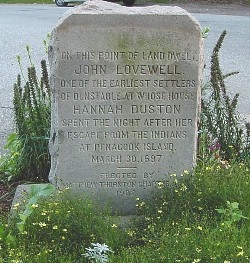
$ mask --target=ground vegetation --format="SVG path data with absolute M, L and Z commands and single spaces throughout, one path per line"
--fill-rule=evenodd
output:
M 232 74 L 223 74 L 219 62 L 219 52 L 227 32 L 223 32 L 214 48 L 211 59 L 211 78 L 204 86 L 204 91 L 202 101 L 202 109 L 200 117 L 197 159 L 197 165 L 192 173 L 184 170 L 181 174 L 170 174 L 173 184 L 169 187 L 165 187 L 159 182 L 157 193 L 150 202 L 137 198 L 137 215 L 131 223 L 125 226 L 120 224 L 120 218 L 112 216 L 109 208 L 99 209 L 97 205 L 87 197 L 76 201 L 75 197 L 70 196 L 67 191 L 57 191 L 51 184 L 46 184 L 42 187 L 33 186 L 31 193 L 24 203 L 13 204 L 11 221 L 9 218 L 9 205 L 16 185 L 24 179 L 19 159 L 23 152 L 22 128 L 17 126 L 16 134 L 11 137 L 7 143 L 8 154 L 1 158 L 0 195 L 1 213 L 0 222 L 0 262 L 61 262 L 94 262 L 98 263 L 107 262 L 123 263 L 184 262 L 246 263 L 250 261 L 250 193 L 249 136 L 248 123 L 245 130 L 239 127 L 239 117 L 236 109 L 238 94 L 231 98 L 227 95 L 224 79 Z M 47 73 L 43 75 L 38 85 L 32 86 L 36 80 L 32 67 L 28 72 L 28 80 L 22 87 L 19 76 L 14 89 L 18 94 L 13 103 L 19 105 L 16 116 L 17 125 L 19 117 L 24 122 L 23 115 L 19 115 L 20 110 L 24 110 L 25 114 L 40 114 L 47 105 L 48 98 L 37 103 L 37 97 L 45 98 L 41 95 L 46 85 Z M 44 182 L 43 178 L 30 173 L 26 180 Z M 216 131 L 212 128 L 221 122 L 225 125 Z M 47 154 L 48 141 L 40 147 Z M 49 130 L 46 121 L 43 130 Z M 31 86 L 37 89 L 36 93 L 32 91 Z M 33 146 L 27 149 L 37 148 Z

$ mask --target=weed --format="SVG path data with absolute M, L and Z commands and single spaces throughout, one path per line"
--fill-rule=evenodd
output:
M 235 202 L 231 202 L 227 201 L 227 208 L 223 208 L 217 209 L 215 210 L 219 212 L 217 213 L 223 214 L 225 218 L 225 225 L 230 226 L 235 222 L 237 222 L 241 220 L 242 219 L 248 219 L 247 217 L 243 216 L 242 212 L 243 211 L 239 210 L 239 203 Z
M 105 260 L 111 263 L 122 263 L 141 262 L 145 263 L 180 262 L 196 262 L 235 263 L 250 262 L 250 221 L 242 219 L 250 216 L 250 184 L 249 167 L 243 163 L 236 162 L 241 158 L 240 151 L 247 148 L 244 141 L 242 132 L 238 125 L 239 120 L 236 111 L 238 94 L 231 101 L 226 92 L 224 78 L 220 70 L 218 58 L 218 53 L 225 35 L 225 32 L 219 40 L 214 50 L 211 71 L 211 80 L 209 86 L 208 97 L 203 98 L 203 106 L 200 127 L 200 145 L 199 152 L 203 162 L 198 162 L 194 175 L 184 170 L 182 176 L 172 175 L 173 183 L 170 188 L 159 186 L 159 190 L 153 201 L 149 203 L 145 200 L 137 199 L 138 217 L 132 225 L 124 230 L 116 226 L 118 222 L 111 217 L 109 211 L 101 210 L 86 197 L 81 199 L 68 193 L 59 191 L 55 195 L 50 195 L 51 189 L 41 189 L 43 194 L 34 190 L 24 211 L 19 211 L 17 219 L 19 230 L 14 223 L 7 226 L 0 224 L 0 262 L 52 262 L 56 263 L 81 262 L 86 262 L 90 260 Z M 42 82 L 38 81 L 34 67 L 31 62 L 31 67 L 28 71 L 28 77 L 24 88 L 21 87 L 21 76 L 19 76 L 15 88 L 15 100 L 17 132 L 17 136 L 10 148 L 20 153 L 20 159 L 23 163 L 18 169 L 28 166 L 29 178 L 34 179 L 34 174 L 23 154 L 30 158 L 39 155 L 31 151 L 42 146 L 47 154 L 47 143 L 45 139 L 49 130 L 48 125 L 48 118 L 43 121 L 39 120 L 40 128 L 44 133 L 37 133 L 34 120 L 38 122 L 38 116 L 47 116 L 49 109 L 49 87 L 46 83 L 47 74 L 43 73 Z M 45 144 L 35 146 L 24 135 L 35 141 L 42 137 Z M 115 251 L 107 258 L 105 253 L 111 250 L 104 244 L 108 244 Z M 45 199 L 38 201 L 39 195 L 47 195 Z M 94 248 L 87 248 L 86 254 L 86 247 L 93 243 Z M 47 167 L 39 160 L 41 168 Z M 19 164 L 19 157 L 13 162 Z M 228 200 L 237 200 L 237 202 L 228 202 Z M 225 221 L 230 227 L 224 227 Z M 226 208 L 219 208 L 227 204 Z M 39 179 L 44 179 L 43 174 Z M 40 96 L 44 92 L 46 96 Z M 218 130 L 214 128 L 218 124 Z
M 67 254 L 82 259 L 83 255 L 88 244 L 101 242 L 110 244 L 115 249 L 126 242 L 126 236 L 120 228 L 116 227 L 118 220 L 111 216 L 109 211 L 97 209 L 91 201 L 87 198 L 80 199 L 68 192 L 68 190 L 60 191 L 50 196 L 51 189 L 45 186 L 45 188 L 36 190 L 27 203 L 26 208 L 24 212 L 20 211 L 19 215 L 22 221 L 19 223 L 19 218 L 13 220 L 18 223 L 16 229 L 16 224 L 11 223 L 9 232 L 16 237 L 17 242 L 24 252 L 18 259 L 26 257 L 27 262 L 35 257 L 37 261 L 43 259 L 46 250 L 54 251 L 52 253 L 58 253 L 62 257 Z M 37 198 L 42 195 L 46 197 L 37 202 Z M 32 243 L 34 246 L 31 252 L 29 249 Z M 16 255 L 18 255 L 20 250 L 16 247 Z M 77 260 L 71 262 L 77 262 Z
M 211 58 L 211 71 L 210 82 L 206 84 L 203 88 L 201 105 L 202 109 L 200 116 L 199 131 L 199 147 L 198 154 L 201 159 L 211 156 L 210 150 L 212 145 L 216 144 L 221 146 L 218 153 L 221 159 L 229 161 L 235 158 L 239 160 L 246 157 L 250 154 L 241 155 L 241 151 L 248 149 L 246 143 L 248 140 L 244 136 L 242 128 L 240 128 L 240 118 L 238 113 L 236 110 L 239 95 L 238 93 L 231 99 L 227 93 L 226 86 L 224 80 L 228 77 L 238 73 L 239 72 L 234 72 L 224 75 L 222 73 L 219 61 L 219 53 L 227 31 L 223 31 L 216 44 L 213 50 Z
M 248 236 L 250 232 L 250 226 L 249 222 L 245 220 L 240 224 L 232 224 L 230 228 L 223 227 L 224 221 L 220 214 L 215 212 L 217 207 L 223 207 L 227 199 L 238 199 L 243 211 L 250 211 L 250 205 L 248 201 L 250 197 L 250 192 L 249 188 L 250 180 L 248 167 L 242 164 L 232 163 L 230 167 L 226 169 L 215 161 L 213 165 L 205 166 L 200 162 L 196 168 L 195 175 L 185 173 L 182 177 L 176 177 L 175 185 L 171 188 L 160 188 L 158 193 L 155 197 L 154 202 L 148 203 L 143 200 L 138 199 L 138 203 L 137 207 L 141 209 L 140 218 L 135 221 L 135 225 L 129 230 L 130 242 L 131 249 L 124 249 L 112 262 L 120 263 L 129 262 L 214 262 L 218 263 L 223 262 L 247 262 L 250 258 L 250 245 Z M 229 217 L 233 216 L 233 220 L 242 219 L 242 213 L 237 207 L 236 203 L 230 203 L 233 208 Z
M 21 145 L 20 154 L 17 167 L 18 167 L 20 179 L 24 180 L 44 182 L 48 182 L 48 175 L 50 168 L 50 159 L 48 146 L 50 126 L 50 89 L 46 61 L 41 61 L 42 76 L 40 80 L 37 75 L 36 70 L 31 60 L 30 51 L 27 45 L 27 52 L 31 65 L 28 69 L 28 75 L 26 81 L 21 65 L 20 58 L 18 59 L 20 66 L 22 75 L 25 82 L 24 88 L 21 84 L 21 75 L 18 75 L 17 80 L 14 86 L 14 97 L 13 101 L 14 107 L 14 112 L 18 141 Z
M 32 213 L 37 206 L 40 197 L 45 197 L 51 195 L 54 191 L 55 193 L 55 187 L 51 184 L 41 184 L 39 185 L 31 185 L 30 189 L 29 198 L 29 199 L 26 205 L 25 206 L 25 210 L 21 213 L 19 215 L 21 221 L 17 223 L 17 227 L 20 232 L 21 233 L 25 232 L 24 231 L 25 222 Z
M 16 133 L 12 133 L 8 136 L 6 145 L 4 147 L 5 151 L 6 149 L 7 151 L 4 155 L 0 157 L 0 179 L 5 183 L 9 183 L 7 182 L 13 181 L 19 176 L 20 172 L 19 162 L 20 154 L 22 147 L 20 140 L 18 140 L 17 135 Z
M 25 221 L 23 231 L 2 231 L 5 243 L 8 232 L 13 234 L 9 237 L 8 246 L 1 243 L 0 259 L 18 260 L 24 262 L 90 262 L 84 255 L 89 244 L 109 244 L 114 252 L 108 255 L 108 263 L 122 263 L 141 262 L 145 263 L 180 262 L 226 262 L 242 263 L 250 260 L 250 221 L 241 219 L 250 216 L 250 206 L 249 202 L 250 194 L 250 179 L 248 167 L 244 164 L 232 163 L 227 169 L 215 162 L 208 165 L 199 162 L 195 170 L 195 176 L 185 171 L 182 176 L 172 175 L 175 182 L 172 188 L 163 187 L 159 184 L 159 190 L 153 202 L 137 199 L 137 206 L 141 215 L 129 226 L 124 229 L 117 227 L 118 223 L 106 210 L 101 211 L 88 198 L 82 199 L 72 196 L 68 190 L 51 195 L 33 204 L 32 212 Z M 234 220 L 230 227 L 224 227 L 225 222 L 228 218 Z M 226 200 L 238 200 L 229 204 Z M 223 207 L 219 214 L 218 207 Z M 238 202 L 242 206 L 239 211 Z M 241 211 L 245 211 L 244 216 Z

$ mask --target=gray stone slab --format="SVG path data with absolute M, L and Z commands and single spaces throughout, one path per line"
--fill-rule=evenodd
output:
M 170 186 L 172 173 L 179 174 L 192 168 L 195 163 L 197 132 L 197 121 L 200 98 L 200 89 L 203 66 L 203 45 L 199 23 L 186 11 L 178 7 L 154 6 L 129 8 L 103 1 L 89 1 L 69 11 L 62 17 L 53 31 L 49 55 L 51 71 L 51 83 L 53 94 L 50 150 L 52 158 L 52 166 L 49 178 L 51 182 L 60 188 L 68 187 L 83 195 L 92 195 L 102 205 L 108 203 L 121 215 L 134 214 L 137 198 L 151 198 L 159 185 Z
M 10 219 L 19 214 L 17 213 L 23 212 L 25 208 L 25 206 L 28 202 L 29 200 L 29 196 L 31 189 L 32 185 L 40 185 L 38 184 L 22 184 L 17 186 L 13 200 L 10 212 Z
M 29 203 L 29 205 L 35 204 L 43 199 L 48 197 L 50 193 L 53 194 L 54 190 L 53 186 L 49 184 L 40 184 L 34 183 L 32 184 L 22 184 L 17 186 L 10 210 L 9 220 L 11 220 L 16 217 L 17 217 L 19 221 L 20 214 L 21 214 L 25 211 L 26 207 Z

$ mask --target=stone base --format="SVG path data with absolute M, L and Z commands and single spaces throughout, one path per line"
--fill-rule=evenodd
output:
M 34 186 L 40 186 L 44 184 L 23 184 L 17 186 L 15 194 L 12 203 L 9 219 L 10 219 L 17 216 L 20 212 L 24 211 L 25 207 L 25 206 L 28 202 L 30 198 L 31 187 Z M 117 215 L 119 216 L 114 216 L 115 221 L 117 221 L 118 227 L 125 228 L 127 228 L 134 222 L 132 221 L 138 217 L 134 215 L 121 216 Z
M 17 211 L 19 212 L 24 210 L 24 208 L 28 201 L 30 197 L 30 195 L 31 187 L 35 185 L 36 186 L 41 185 L 43 184 L 23 184 L 17 186 L 16 190 L 12 203 L 10 211 L 10 218 L 17 215 Z

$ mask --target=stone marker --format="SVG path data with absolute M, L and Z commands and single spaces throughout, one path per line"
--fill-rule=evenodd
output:
M 51 182 L 60 188 L 67 187 L 83 195 L 92 195 L 100 204 L 109 203 L 115 211 L 122 215 L 135 213 L 136 198 L 150 198 L 160 184 L 169 186 L 172 173 L 180 174 L 185 169 L 190 170 L 195 163 L 197 132 L 197 119 L 200 96 L 200 89 L 203 66 L 203 55 L 201 29 L 197 21 L 183 9 L 177 7 L 157 6 L 127 8 L 117 4 L 100 1 L 89 1 L 71 10 L 62 17 L 52 32 L 52 38 L 49 55 L 51 70 L 51 84 L 53 92 L 51 137 L 50 148 L 52 159 L 52 166 L 49 178 Z

